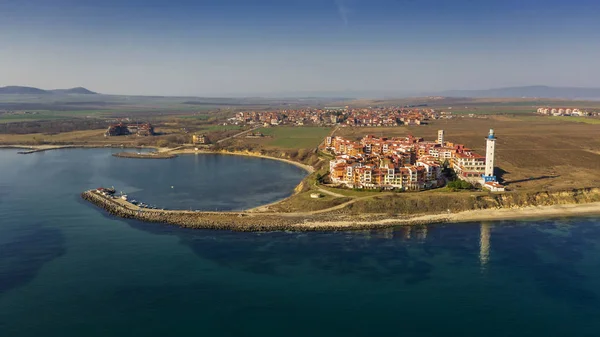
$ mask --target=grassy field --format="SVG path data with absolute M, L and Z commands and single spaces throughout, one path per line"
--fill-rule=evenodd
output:
M 20 122 L 43 121 L 62 119 L 91 118 L 105 118 L 110 116 L 115 113 L 124 113 L 131 112 L 131 114 L 135 116 L 136 112 L 120 110 L 78 110 L 56 111 L 45 110 L 35 111 L 27 110 L 31 112 L 37 112 L 34 114 L 0 114 L 0 123 Z
M 209 125 L 201 127 L 200 126 L 200 131 L 220 131 L 237 130 L 241 130 L 243 126 L 233 125 Z
M 316 148 L 331 131 L 331 128 L 325 127 L 272 127 L 268 128 L 260 128 L 258 131 L 269 137 L 265 139 L 265 146 L 288 149 Z
M 364 190 L 359 190 L 361 189 L 356 190 L 343 188 L 328 187 L 323 185 L 319 185 L 319 187 L 327 191 L 328 191 L 349 197 L 362 197 L 380 195 L 381 193 L 380 191 Z
M 321 198 L 317 199 L 310 198 L 310 194 L 315 192 L 313 191 L 307 191 L 293 196 L 273 206 L 269 207 L 270 211 L 280 212 L 307 211 L 313 211 L 325 209 L 339 205 L 352 199 L 350 198 L 336 197 L 325 195 Z
M 26 114 L 28 115 L 20 114 L 14 115 L 0 115 L 0 124 L 10 123 L 17 122 L 28 122 L 44 120 L 48 120 L 67 119 L 68 117 L 58 115 L 46 114 Z
M 444 129 L 448 141 L 464 144 L 481 154 L 485 154 L 485 138 L 490 128 L 494 129 L 498 138 L 496 149 L 496 174 L 504 180 L 510 188 L 519 190 L 560 189 L 600 186 L 600 131 L 597 124 L 573 123 L 565 123 L 562 119 L 558 120 L 540 116 L 491 116 L 483 118 L 459 118 L 448 120 L 439 120 L 425 126 L 377 128 L 340 128 L 335 134 L 352 138 L 359 138 L 367 134 L 379 136 L 405 136 L 409 134 L 431 140 L 437 139 L 437 129 Z
M 549 119 L 554 120 L 566 122 L 584 123 L 587 124 L 600 124 L 600 119 L 598 118 L 581 117 L 561 116 L 550 116 Z
M 91 130 L 67 132 L 63 133 L 49 135 L 40 133 L 16 135 L 17 134 L 0 134 L 0 143 L 13 144 L 33 144 L 37 142 L 95 142 L 110 143 L 104 136 L 105 129 L 101 129 L 99 130 Z M 116 138 L 112 138 L 112 143 L 119 143 L 128 139 L 130 137 L 119 137 L 120 142 Z
M 506 114 L 514 114 L 518 115 L 523 114 L 532 114 L 535 110 L 532 108 L 526 109 L 516 108 L 498 107 L 494 108 L 486 107 L 480 107 L 482 108 L 476 107 L 478 108 L 459 108 L 448 110 L 446 111 L 451 111 L 455 115 L 467 115 L 471 114 L 478 115 L 483 115 Z

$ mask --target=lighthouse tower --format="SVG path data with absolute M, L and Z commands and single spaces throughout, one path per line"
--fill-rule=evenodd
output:
M 494 157 L 496 137 L 495 137 L 493 129 L 490 129 L 488 137 L 486 139 L 486 157 L 485 168 L 484 181 L 488 182 L 489 181 L 496 181 L 496 177 L 494 175 Z

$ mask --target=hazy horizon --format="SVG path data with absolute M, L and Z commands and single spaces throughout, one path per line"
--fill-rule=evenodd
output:
M 52 0 L 0 1 L 0 86 L 17 85 L 49 89 L 83 87 L 104 94 L 179 96 L 214 96 L 277 95 L 296 92 L 393 92 L 402 95 L 450 90 L 489 89 L 516 86 L 544 85 L 562 87 L 600 87 L 595 79 L 600 75 L 597 58 L 600 49 L 595 42 L 600 38 L 600 2 L 587 0 L 557 1 L 516 0 L 485 2 L 432 0 L 424 4 L 408 0 L 313 0 L 295 1 L 258 0 L 251 3 L 239 0 L 203 1 L 130 0 L 126 1 Z

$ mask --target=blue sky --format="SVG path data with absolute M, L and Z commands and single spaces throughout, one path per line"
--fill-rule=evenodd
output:
M 350 91 L 379 91 L 407 93 L 453 89 L 477 89 L 521 85 L 587 86 L 600 87 L 600 0 L 558 0 L 429 0 L 216 0 L 212 1 L 152 0 L 93 1 L 81 0 L 0 0 L 0 85 L 26 85 L 48 88 L 83 86 L 100 92 L 122 94 L 227 96 L 288 92 Z

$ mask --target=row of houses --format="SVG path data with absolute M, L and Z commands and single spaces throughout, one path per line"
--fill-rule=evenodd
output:
M 426 120 L 439 118 L 439 115 L 432 109 L 419 108 L 387 107 L 351 108 L 347 107 L 340 107 L 311 108 L 301 109 L 287 109 L 272 111 L 250 111 L 238 112 L 235 117 L 231 118 L 230 122 L 234 123 L 254 125 L 259 124 L 275 126 L 280 125 L 332 125 L 353 126 L 387 126 L 410 125 L 419 125 L 424 124 Z
M 426 141 L 422 138 L 412 136 L 396 138 L 380 138 L 370 135 L 365 136 L 359 141 L 352 140 L 341 137 L 327 137 L 325 141 L 325 148 L 337 157 L 330 161 L 329 173 L 332 183 L 352 188 L 393 189 L 413 191 L 422 190 L 443 186 L 445 182 L 442 173 L 444 167 L 449 167 L 453 169 L 459 178 L 478 183 L 485 171 L 486 158 L 461 144 L 456 144 L 444 141 L 444 132 L 440 129 L 437 141 Z
M 545 107 L 541 107 L 537 109 L 537 113 L 540 114 L 544 115 L 561 116 L 587 116 L 588 114 L 589 113 L 579 110 L 581 109 L 575 108 L 557 108 Z

